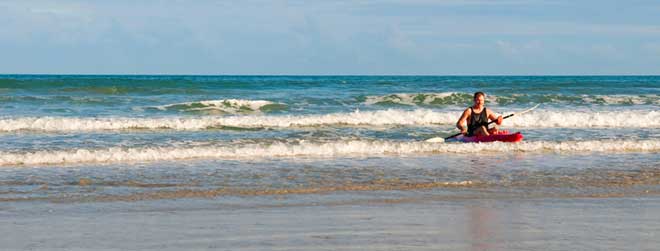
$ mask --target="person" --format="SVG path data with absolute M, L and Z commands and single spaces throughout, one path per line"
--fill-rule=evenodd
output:
M 498 133 L 498 128 L 494 127 L 490 129 L 487 128 L 488 119 L 495 121 L 496 125 L 501 125 L 503 118 L 502 116 L 497 116 L 489 109 L 485 107 L 485 94 L 482 92 L 475 92 L 473 98 L 474 104 L 463 112 L 456 125 L 463 135 L 468 136 L 486 136 Z M 463 125 L 467 123 L 467 128 Z

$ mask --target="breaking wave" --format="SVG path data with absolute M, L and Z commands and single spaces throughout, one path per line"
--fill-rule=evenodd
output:
M 162 110 L 169 110 L 183 112 L 200 112 L 208 114 L 240 114 L 251 113 L 270 110 L 271 109 L 279 109 L 285 107 L 285 105 L 263 100 L 252 100 L 230 99 L 225 99 L 221 100 L 210 100 L 191 102 L 179 103 L 157 106 L 149 107 L 147 108 Z
M 139 129 L 203 130 L 213 128 L 233 127 L 238 128 L 280 128 L 322 126 L 350 126 L 419 125 L 454 125 L 460 112 L 442 112 L 425 109 L 419 109 L 410 111 L 389 109 L 377 111 L 341 113 L 318 115 L 286 115 L 278 116 L 270 115 L 220 116 L 142 118 L 118 118 L 112 117 L 92 118 L 70 117 L 36 117 L 8 118 L 0 119 L 0 131 L 15 131 L 22 130 L 54 132 L 61 131 L 82 131 Z M 503 127 L 568 128 L 660 128 L 660 111 L 585 112 L 577 111 L 533 111 L 533 112 L 513 117 L 504 121 Z
M 80 149 L 49 151 L 23 152 L 0 152 L 0 165 L 66 164 L 85 163 L 99 163 L 178 160 L 191 159 L 245 159 L 301 156 L 318 157 L 353 156 L 390 155 L 399 155 L 429 153 L 463 153 L 478 154 L 501 153 L 577 153 L 602 152 L 660 152 L 660 140 L 603 140 L 558 142 L 542 141 L 523 142 L 514 144 L 510 143 L 444 143 L 410 142 L 375 140 L 342 140 L 326 142 L 313 142 L 301 140 L 293 142 L 237 143 L 229 145 L 207 146 L 149 147 L 126 148 L 118 147 L 102 149 Z
M 513 94 L 509 95 L 487 95 L 486 100 L 491 104 L 503 105 L 540 103 L 545 104 L 586 105 L 660 105 L 660 95 L 655 94 L 641 95 L 573 95 L 551 94 Z M 458 105 L 463 106 L 468 105 L 472 103 L 472 94 L 468 93 L 448 92 L 440 93 L 403 93 L 375 96 L 367 96 L 362 98 L 367 105 L 402 105 L 415 106 L 419 105 L 434 106 Z

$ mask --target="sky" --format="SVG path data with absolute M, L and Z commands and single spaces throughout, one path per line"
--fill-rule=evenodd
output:
M 231 75 L 659 75 L 660 68 L 660 1 L 614 1 L 472 0 L 228 0 L 223 1 L 143 0 L 86 1 L 64 0 L 0 0 L 0 74 L 180 74 Z

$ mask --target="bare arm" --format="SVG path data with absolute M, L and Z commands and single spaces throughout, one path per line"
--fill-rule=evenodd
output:
M 467 119 L 471 114 L 471 113 L 470 109 L 466 109 L 463 113 L 459 119 L 456 124 L 456 126 L 463 134 L 467 133 L 467 128 L 463 125 L 466 124 Z
M 503 119 L 501 115 L 499 116 L 495 116 L 495 115 L 490 109 L 486 109 L 487 115 L 487 116 L 490 120 L 495 121 L 497 125 L 501 125 Z

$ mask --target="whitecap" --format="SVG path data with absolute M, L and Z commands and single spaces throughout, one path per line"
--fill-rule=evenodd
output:
M 616 153 L 629 152 L 660 152 L 660 140 L 602 140 L 557 142 L 547 141 L 533 141 L 517 143 L 441 143 L 388 141 L 382 140 L 337 140 L 326 142 L 296 141 L 280 142 L 244 143 L 204 146 L 148 147 L 127 148 L 117 147 L 102 149 L 80 149 L 10 153 L 0 152 L 0 165 L 27 165 L 93 163 L 138 162 L 161 161 L 195 159 L 242 159 L 292 157 L 302 156 L 313 157 L 361 156 L 388 155 L 431 154 L 482 154 L 505 153 L 548 153 L 575 154 L 601 152 L 612 152 Z

